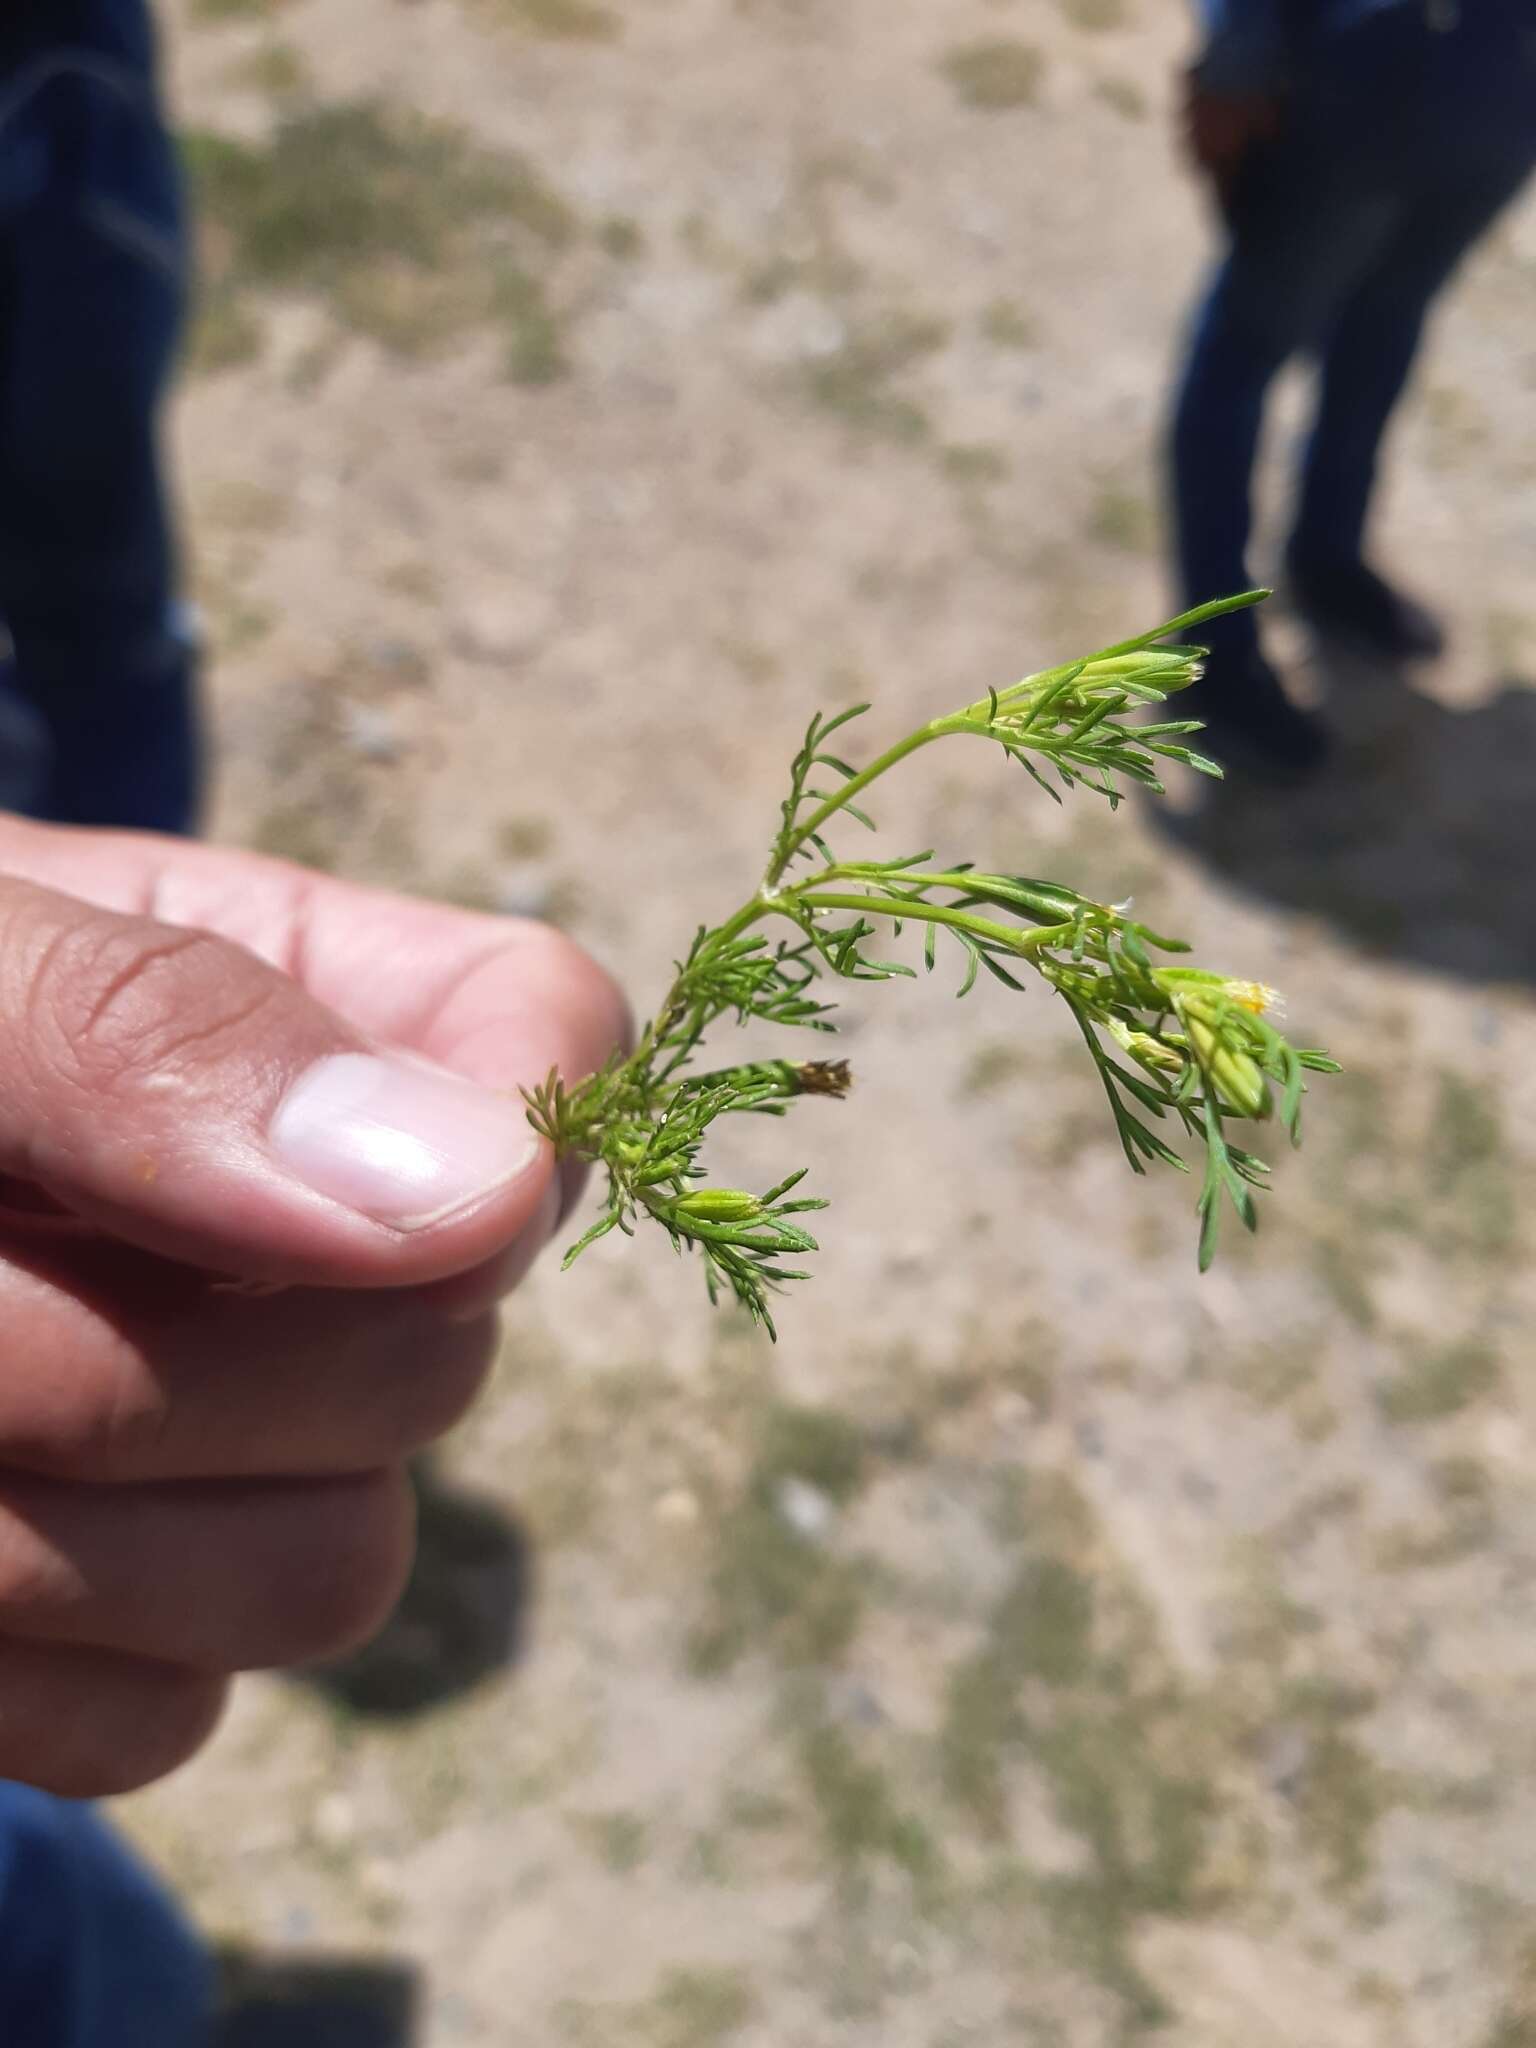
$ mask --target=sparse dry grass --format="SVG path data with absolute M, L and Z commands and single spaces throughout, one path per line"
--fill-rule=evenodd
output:
M 635 2005 L 604 2005 L 585 2000 L 569 2000 L 556 2017 L 560 2041 L 572 2048 L 724 2048 L 750 2021 L 756 2004 L 747 1972 L 715 1967 L 674 1967 L 665 1972 L 653 1996 Z
M 245 23 L 263 21 L 277 17 L 294 4 L 294 0 L 188 0 L 188 15 L 194 23 L 216 25 L 227 23 Z
M 209 253 L 202 366 L 228 368 L 259 349 L 263 294 L 303 295 L 320 301 L 340 323 L 404 355 L 430 353 L 479 328 L 497 327 L 507 336 L 506 371 L 516 382 L 548 383 L 564 369 L 560 322 L 548 298 L 546 273 L 578 232 L 574 214 L 541 175 L 524 161 L 482 149 L 458 128 L 371 100 L 297 107 L 285 115 L 264 145 L 204 130 L 186 137 L 186 155 L 204 212 Z
M 1384 1382 L 1378 1391 L 1382 1412 L 1390 1422 L 1406 1424 L 1433 1422 L 1457 1413 L 1492 1393 L 1499 1385 L 1501 1370 L 1498 1354 L 1486 1342 L 1472 1338 L 1448 1345 L 1415 1349 L 1404 1361 L 1396 1376 Z
M 617 39 L 622 33 L 622 18 L 614 8 L 594 0 L 473 0 L 491 20 L 504 23 L 531 36 L 561 41 L 606 43 Z
M 900 387 L 903 375 L 943 346 L 948 334 L 944 323 L 932 316 L 896 309 L 863 322 L 834 353 L 810 365 L 804 373 L 804 388 L 815 405 L 859 435 L 911 444 L 927 439 L 933 428 L 924 407 Z
M 996 348 L 1024 352 L 1038 345 L 1038 337 L 1034 322 L 1016 300 L 999 297 L 989 302 L 983 310 L 979 323 L 982 336 Z
M 1096 83 L 1095 96 L 1126 121 L 1138 122 L 1146 120 L 1149 111 L 1146 93 L 1135 80 L 1107 75 Z
M 1157 541 L 1157 522 L 1153 508 L 1144 493 L 1116 485 L 1105 485 L 1093 501 L 1089 519 L 1089 532 L 1092 539 L 1109 548 L 1134 553 L 1149 553 Z
M 1006 112 L 1033 106 L 1038 100 L 1046 69 L 1044 54 L 1035 46 L 1013 38 L 999 37 L 975 41 L 952 48 L 941 60 L 941 70 L 962 101 L 969 107 L 988 112 Z
M 293 44 L 274 37 L 232 63 L 224 74 L 226 82 L 237 91 L 253 91 L 274 102 L 292 101 L 305 94 L 311 87 L 311 72 L 301 50 Z
M 1086 33 L 1101 33 L 1125 27 L 1130 22 L 1132 11 L 1131 0 L 1060 0 L 1067 21 L 1075 28 Z

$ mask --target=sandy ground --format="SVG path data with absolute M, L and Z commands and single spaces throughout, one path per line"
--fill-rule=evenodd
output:
M 1085 2047 L 1157 2039 L 1189 2048 L 1528 2048 L 1536 2039 L 1536 1397 L 1530 1392 L 1533 922 L 1535 211 L 1527 206 L 1480 255 L 1443 319 L 1396 452 L 1382 546 L 1449 615 L 1454 655 L 1412 682 L 1319 658 L 1283 619 L 1275 639 L 1345 734 L 1339 769 L 1303 802 L 1231 805 L 1173 835 L 1077 801 L 1058 813 L 981 750 L 937 758 L 882 806 L 893 840 L 1062 878 L 1196 937 L 1204 960 L 1283 984 L 1294 1029 L 1345 1058 L 1251 1243 L 1197 1279 L 1189 1189 L 1126 1174 L 1082 1059 L 1044 998 L 899 985 L 847 1005 L 856 1096 L 750 1135 L 741 1171 L 811 1162 L 831 1209 L 814 1282 L 784 1304 L 777 1351 L 720 1315 L 663 1246 L 603 1247 L 569 1276 L 543 1270 L 513 1309 L 496 1384 L 426 1481 L 423 1568 L 381 1649 L 335 1674 L 249 1682 L 210 1753 L 121 1812 L 215 1931 L 289 1975 L 252 1992 L 239 2039 L 561 2048 Z M 208 315 L 177 422 L 189 527 L 214 643 L 222 837 L 425 893 L 557 917 L 648 1002 L 687 936 L 750 886 L 796 738 L 814 706 L 872 694 L 883 734 L 1159 615 L 1154 448 L 1167 370 L 1206 231 L 1168 144 L 1179 0 L 184 0 L 168 14 L 177 103 L 204 178 Z

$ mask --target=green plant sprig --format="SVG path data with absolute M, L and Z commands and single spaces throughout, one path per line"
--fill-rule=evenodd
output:
M 1197 1204 L 1201 1269 L 1213 1258 L 1224 1202 L 1251 1231 L 1267 1167 L 1227 1135 L 1232 1123 L 1278 1118 L 1296 1143 L 1305 1072 L 1338 1070 L 1323 1052 L 1292 1046 L 1270 1020 L 1277 998 L 1262 984 L 1156 960 L 1190 950 L 1129 916 L 1056 883 L 981 871 L 968 862 L 936 866 L 931 851 L 868 861 L 840 856 L 826 835 L 846 817 L 873 831 L 862 797 L 902 762 L 937 741 L 965 735 L 994 742 L 1054 799 L 1080 787 L 1117 806 L 1127 783 L 1161 794 L 1164 761 L 1219 776 L 1219 767 L 1188 744 L 1200 722 L 1144 715 L 1196 680 L 1204 649 L 1167 641 L 1267 594 L 1257 591 L 1200 608 L 1081 661 L 1041 672 L 922 726 L 859 770 L 828 745 L 869 706 L 814 717 L 795 760 L 764 874 L 750 898 L 719 926 L 701 928 L 634 1049 L 571 1089 L 555 1075 L 527 1096 L 530 1120 L 558 1151 L 601 1167 L 607 1178 L 602 1213 L 566 1255 L 566 1266 L 598 1238 L 648 1219 L 701 1258 L 711 1300 L 725 1290 L 774 1335 L 768 1295 L 805 1272 L 790 1262 L 818 1248 L 799 1219 L 826 1204 L 797 1194 L 804 1168 L 760 1194 L 708 1185 L 700 1154 L 707 1131 L 722 1115 L 781 1114 L 800 1096 L 842 1097 L 850 1082 L 845 1062 L 778 1060 L 692 1071 L 705 1036 L 725 1018 L 831 1032 L 827 981 L 882 982 L 917 970 L 882 954 L 909 924 L 922 928 L 922 966 L 935 970 L 941 945 L 959 955 L 961 997 L 985 974 L 1017 992 L 1028 969 L 1067 1003 L 1097 1069 L 1126 1159 L 1137 1174 L 1153 1162 L 1188 1171 L 1186 1160 L 1152 1125 L 1159 1122 L 1204 1150 L 1204 1172 Z

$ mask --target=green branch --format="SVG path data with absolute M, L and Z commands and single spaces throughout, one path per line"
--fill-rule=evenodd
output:
M 555 1075 L 528 1096 L 530 1120 L 560 1153 L 594 1163 L 607 1177 L 603 1210 L 566 1259 L 615 1230 L 631 1236 L 641 1221 L 659 1226 L 675 1248 L 700 1257 L 711 1299 L 726 1292 L 773 1333 L 769 1294 L 805 1273 L 782 1262 L 818 1249 L 798 1217 L 825 1205 L 795 1194 L 803 1168 L 761 1194 L 707 1185 L 701 1147 L 712 1125 L 725 1114 L 784 1115 L 801 1097 L 841 1098 L 850 1084 L 845 1062 L 773 1060 L 695 1072 L 692 1065 L 710 1031 L 726 1020 L 830 1032 L 829 981 L 879 982 L 918 971 L 869 950 L 879 929 L 922 928 L 922 968 L 934 970 L 941 941 L 961 959 L 963 996 L 982 972 L 1018 990 L 1014 969 L 1031 972 L 1068 1006 L 1101 1081 L 1122 1148 L 1133 1170 L 1188 1164 L 1169 1137 L 1204 1155 L 1198 1208 L 1200 1265 L 1212 1258 L 1224 1205 L 1252 1230 L 1266 1167 L 1229 1137 L 1230 1125 L 1278 1119 L 1296 1142 L 1306 1073 L 1337 1071 L 1325 1054 L 1290 1044 L 1271 1022 L 1274 994 L 1261 984 L 1156 960 L 1188 947 L 1059 883 L 932 863 L 931 852 L 868 861 L 840 857 L 826 835 L 845 818 L 874 829 L 860 799 L 916 752 L 951 736 L 988 738 L 1056 800 L 1081 787 L 1117 805 L 1127 784 L 1159 792 L 1164 761 L 1212 775 L 1221 771 L 1187 744 L 1197 722 L 1157 716 L 1158 708 L 1199 674 L 1200 648 L 1166 643 L 1265 595 L 1256 591 L 1194 611 L 1079 662 L 1037 673 L 918 728 L 858 769 L 827 744 L 870 707 L 813 718 L 794 762 L 761 886 L 720 925 L 700 929 L 634 1051 L 570 1089 Z

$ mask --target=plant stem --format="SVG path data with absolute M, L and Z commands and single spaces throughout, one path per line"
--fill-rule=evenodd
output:
M 765 890 L 776 894 L 779 881 L 794 854 L 807 844 L 828 820 L 901 761 L 946 733 L 953 721 L 946 718 L 932 721 L 886 751 L 863 770 L 847 780 L 839 790 L 825 799 L 783 843 L 765 879 Z
M 1024 930 L 979 917 L 972 912 L 904 899 L 883 899 L 851 893 L 832 892 L 807 894 L 797 888 L 794 899 L 805 908 L 861 911 L 898 920 L 926 922 L 965 932 L 1023 956 L 1072 937 L 1074 925 L 1041 926 Z

